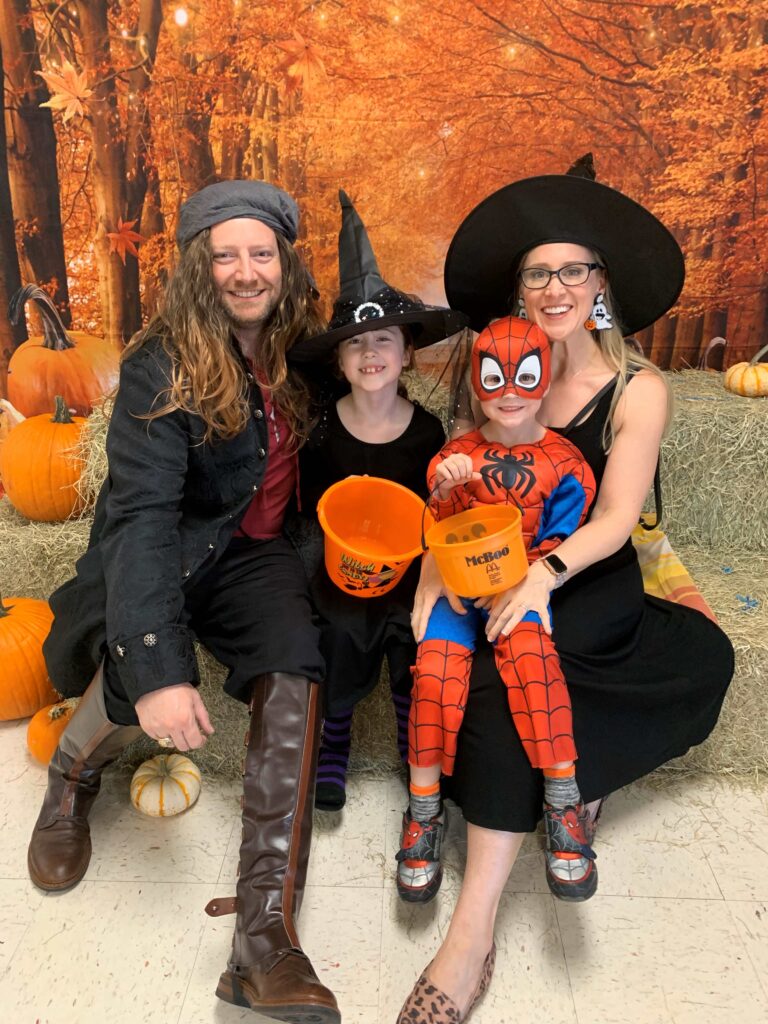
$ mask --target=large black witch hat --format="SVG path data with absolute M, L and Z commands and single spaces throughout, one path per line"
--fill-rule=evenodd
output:
M 674 304 L 681 291 L 685 275 L 683 255 L 674 237 L 653 214 L 625 195 L 594 180 L 590 153 L 565 174 L 534 177 L 512 183 L 492 194 L 471 211 L 456 231 L 445 261 L 445 289 L 450 303 L 468 313 L 473 329 L 482 330 L 492 319 L 510 314 L 515 287 L 514 274 L 523 255 L 536 246 L 550 242 L 571 242 L 596 250 L 605 261 L 618 315 L 626 334 L 633 334 L 657 320 Z
M 460 331 L 469 322 L 464 314 L 442 307 L 427 306 L 418 299 L 401 292 L 387 284 L 381 276 L 365 226 L 345 192 L 340 189 L 339 196 L 342 213 L 342 223 L 339 236 L 339 261 L 340 293 L 335 303 L 329 327 L 325 333 L 297 343 L 290 349 L 289 359 L 298 363 L 324 359 L 340 341 L 367 331 L 393 326 L 408 327 L 415 349 L 430 345 Z

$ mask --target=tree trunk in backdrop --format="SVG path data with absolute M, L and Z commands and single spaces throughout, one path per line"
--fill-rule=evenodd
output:
M 26 282 L 35 282 L 46 287 L 55 284 L 51 291 L 66 327 L 71 325 L 61 218 L 55 138 L 51 110 L 39 107 L 51 97 L 44 81 L 36 72 L 42 70 L 28 0 L 3 0 L 0 4 L 0 42 L 2 46 L 6 87 L 5 102 L 6 139 L 11 200 L 17 229 L 21 270 Z
M 14 326 L 10 322 L 7 315 L 8 305 L 12 296 L 21 286 L 21 278 L 15 243 L 15 236 L 6 153 L 5 119 L 0 116 L 0 397 L 7 397 L 7 367 L 13 350 L 27 338 L 25 320 Z M 3 54 L 0 46 L 0 84 L 3 80 Z
M 150 161 L 151 127 L 147 99 L 157 48 L 158 37 L 162 20 L 161 0 L 141 0 L 134 45 L 135 65 L 128 74 L 128 108 L 125 149 L 126 157 L 126 220 L 135 221 L 134 230 L 140 230 L 145 240 L 164 229 L 163 218 L 144 217 L 143 213 L 149 175 L 154 173 Z M 126 279 L 126 301 L 129 307 L 140 309 L 138 272 Z
M 108 232 L 117 232 L 119 219 L 128 220 L 125 145 L 120 125 L 108 30 L 106 5 L 100 0 L 77 0 L 84 65 L 93 94 L 89 101 L 93 150 L 92 177 L 94 203 L 97 222 L 94 245 L 98 268 L 100 299 L 105 337 L 119 349 L 141 325 L 141 317 L 138 302 L 138 261 L 128 254 L 124 265 L 117 253 L 111 252 Z
M 181 130 L 178 141 L 179 157 L 179 172 L 184 191 L 183 199 L 218 179 L 210 138 L 210 127 L 214 109 L 218 99 L 218 89 L 193 81 L 197 76 L 198 58 L 190 53 L 184 61 L 191 76 L 181 118 Z

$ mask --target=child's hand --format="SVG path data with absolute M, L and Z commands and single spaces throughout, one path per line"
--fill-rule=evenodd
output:
M 481 475 L 473 470 L 473 465 L 471 457 L 463 453 L 454 453 L 443 460 L 436 466 L 436 483 L 440 500 L 445 500 L 453 488 L 467 483 L 473 479 L 481 479 Z

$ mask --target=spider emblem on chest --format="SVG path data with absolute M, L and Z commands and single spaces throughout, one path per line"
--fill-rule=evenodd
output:
M 536 464 L 532 453 L 528 452 L 519 457 L 512 454 L 495 449 L 488 449 L 484 454 L 484 462 L 479 469 L 482 479 L 490 494 L 495 494 L 495 487 L 517 491 L 521 498 L 525 498 L 528 494 L 536 481 L 536 475 L 532 468 Z

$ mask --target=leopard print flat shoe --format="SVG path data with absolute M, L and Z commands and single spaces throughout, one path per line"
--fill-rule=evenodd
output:
M 421 976 L 401 1009 L 397 1024 L 461 1024 L 468 1019 L 471 1013 L 488 988 L 494 971 L 496 952 L 495 942 L 485 959 L 480 979 L 466 1011 L 463 1015 L 455 1002 L 430 981 L 428 975 L 429 965 Z

